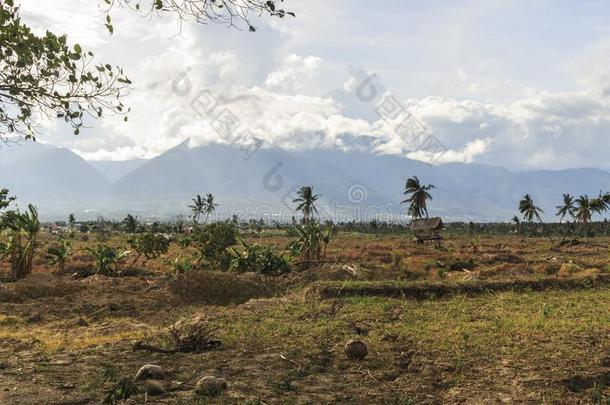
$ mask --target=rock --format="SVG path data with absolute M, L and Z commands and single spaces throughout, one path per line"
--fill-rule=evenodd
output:
M 79 326 L 83 327 L 85 326 L 89 326 L 89 324 L 84 318 L 80 317 L 76 322 L 76 325 Z
M 402 351 L 394 357 L 394 359 L 396 366 L 400 369 L 406 369 L 411 365 L 412 359 L 416 351 L 412 350 L 407 352 L 402 352 Z
M 41 314 L 36 314 L 31 316 L 25 320 L 29 323 L 35 323 L 40 322 L 43 318 Z
M 368 354 L 368 349 L 365 343 L 361 341 L 357 340 L 351 340 L 346 343 L 345 348 L 345 353 L 348 358 L 352 360 L 361 360 L 365 358 Z
M 205 376 L 197 382 L 195 389 L 195 393 L 199 395 L 208 396 L 216 396 L 222 393 L 227 388 L 228 384 L 225 379 L 212 376 Z
M 134 381 L 156 380 L 164 378 L 165 374 L 164 370 L 160 366 L 156 365 L 152 365 L 148 364 L 150 365 L 145 365 L 140 368 L 134 377 Z
M 146 380 L 145 390 L 146 394 L 152 396 L 156 396 L 161 395 L 166 393 L 166 390 L 164 386 L 161 382 L 154 380 L 148 380 L 147 382 Z

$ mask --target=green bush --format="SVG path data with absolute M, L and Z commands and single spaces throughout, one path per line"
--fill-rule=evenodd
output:
M 178 256 L 173 259 L 165 261 L 165 264 L 169 266 L 169 275 L 173 277 L 177 276 L 179 274 L 183 274 L 189 272 L 193 270 L 193 264 L 189 259 L 184 257 Z
M 155 259 L 164 254 L 168 251 L 171 242 L 163 235 L 148 232 L 132 237 L 129 241 L 131 247 L 137 254 L 137 255 L 133 262 L 134 265 L 142 256 L 147 260 Z
M 190 238 L 190 244 L 194 246 L 198 251 L 198 262 L 205 261 L 215 268 L 222 270 L 227 270 L 230 265 L 231 256 L 227 249 L 238 242 L 236 239 L 238 235 L 237 229 L 232 223 L 226 222 L 218 222 L 195 228 Z
M 230 270 L 241 272 L 252 271 L 258 273 L 269 275 L 276 275 L 286 273 L 290 271 L 290 267 L 288 261 L 282 256 L 277 253 L 275 247 L 263 246 L 256 244 L 248 244 L 242 240 L 243 251 L 233 251 L 233 257 L 230 263 Z

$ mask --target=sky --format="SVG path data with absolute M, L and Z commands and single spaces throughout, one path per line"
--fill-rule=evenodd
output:
M 284 0 L 284 7 L 296 13 L 296 18 L 255 18 L 256 33 L 219 25 L 181 24 L 169 15 L 143 16 L 120 8 L 111 11 L 115 32 L 111 37 L 104 27 L 103 1 L 81 0 L 21 0 L 22 18 L 39 32 L 47 30 L 67 34 L 70 41 L 95 52 L 100 61 L 121 66 L 134 84 L 123 102 L 132 108 L 128 123 L 120 117 L 106 117 L 88 123 L 89 127 L 76 136 L 58 121 L 42 121 L 39 141 L 67 147 L 89 160 L 122 160 L 153 157 L 186 140 L 191 147 L 215 143 L 242 145 L 260 140 L 264 146 L 291 149 L 358 148 L 379 154 L 398 154 L 435 163 L 455 162 L 493 164 L 516 170 L 592 167 L 610 170 L 610 25 L 610 3 L 603 1 L 521 1 L 422 1 L 387 0 L 378 8 L 363 0 Z M 444 147 L 442 151 L 420 151 L 396 131 L 397 121 L 379 114 L 379 100 L 395 99 L 407 115 L 420 122 Z M 370 77 L 380 97 L 372 101 L 358 97 Z M 230 131 L 218 125 L 227 119 L 233 124 Z

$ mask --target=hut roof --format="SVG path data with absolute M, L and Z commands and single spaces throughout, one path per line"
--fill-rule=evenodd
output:
M 410 229 L 413 231 L 439 230 L 443 228 L 443 223 L 440 217 L 432 217 L 434 218 L 420 219 L 414 219 L 412 220 Z

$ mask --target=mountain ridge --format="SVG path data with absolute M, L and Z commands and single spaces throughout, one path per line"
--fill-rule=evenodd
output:
M 263 148 L 248 156 L 238 147 L 214 144 L 190 148 L 184 142 L 152 159 L 122 162 L 88 162 L 67 149 L 32 143 L 0 151 L 0 187 L 7 187 L 23 205 L 30 201 L 38 205 L 43 216 L 50 219 L 61 218 L 72 212 L 87 219 L 100 215 L 112 218 L 121 218 L 127 213 L 137 214 L 142 218 L 169 218 L 179 215 L 189 215 L 187 206 L 194 194 L 213 193 L 219 203 L 218 216 L 262 217 L 284 221 L 290 221 L 295 190 L 302 185 L 313 185 L 316 192 L 322 194 L 319 203 L 322 216 L 341 220 L 368 220 L 373 219 L 404 220 L 403 192 L 405 179 L 416 174 L 425 184 L 434 184 L 433 199 L 430 203 L 430 215 L 439 215 L 448 220 L 507 221 L 515 214 L 518 200 L 528 192 L 545 211 L 547 219 L 552 220 L 555 206 L 560 203 L 562 193 L 597 195 L 600 190 L 610 191 L 610 173 L 600 169 L 592 168 L 514 172 L 498 166 L 478 164 L 453 163 L 436 166 L 399 156 L 371 154 L 357 150 L 345 151 L 326 149 L 291 151 L 274 148 Z

